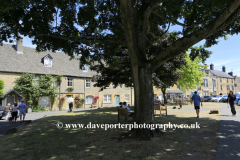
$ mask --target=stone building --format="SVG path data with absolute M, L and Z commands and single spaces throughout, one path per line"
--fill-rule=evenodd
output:
M 0 80 L 4 80 L 4 92 L 6 93 L 12 90 L 16 83 L 16 79 L 20 77 L 24 73 L 31 73 L 35 75 L 33 81 L 35 85 L 39 85 L 39 79 L 41 75 L 49 74 L 54 77 L 58 75 L 64 75 L 60 86 L 57 90 L 59 96 L 55 103 L 52 107 L 53 110 L 68 110 L 68 105 L 67 100 L 61 101 L 59 98 L 66 96 L 67 99 L 72 96 L 74 97 L 79 96 L 82 98 L 86 98 L 86 100 L 82 107 L 87 108 L 92 107 L 94 102 L 98 106 L 103 107 L 107 107 L 114 106 L 118 105 L 120 101 L 125 101 L 133 105 L 134 103 L 134 92 L 132 88 L 128 87 L 116 87 L 116 88 L 111 85 L 106 89 L 100 92 L 99 93 L 100 88 L 96 87 L 93 87 L 94 83 L 93 78 L 96 73 L 90 70 L 86 64 L 83 68 L 80 68 L 80 64 L 77 56 L 71 60 L 69 56 L 63 53 L 58 52 L 54 53 L 49 51 L 45 52 L 36 53 L 35 48 L 23 47 L 21 38 L 16 45 L 7 44 L 3 44 L 3 46 L 0 46 Z M 45 96 L 43 97 L 39 97 L 39 106 L 45 106 L 46 108 L 50 108 L 50 97 Z M 5 97 L 6 101 L 10 103 L 13 103 L 12 97 Z M 67 87 L 74 87 L 73 91 L 69 92 Z M 55 81 L 52 85 L 57 85 L 56 78 Z M 98 95 L 99 99 L 95 99 Z

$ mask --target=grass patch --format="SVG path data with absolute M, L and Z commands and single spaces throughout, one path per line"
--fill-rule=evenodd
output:
M 89 122 L 99 124 L 118 124 L 117 119 L 117 108 L 106 108 L 102 109 L 69 113 L 65 113 L 44 118 L 34 121 L 28 125 L 21 127 L 16 134 L 5 136 L 0 139 L 1 155 L 5 159 L 58 159 L 122 159 L 168 159 L 214 159 L 217 146 L 217 136 L 216 132 L 218 129 L 219 115 L 210 115 L 208 111 L 202 111 L 200 114 L 201 118 L 197 119 L 195 111 L 168 110 L 169 116 L 155 116 L 156 123 L 161 124 L 166 124 L 170 122 L 173 124 L 195 124 L 197 121 L 200 125 L 201 129 L 180 129 L 174 130 L 170 129 L 165 131 L 165 134 L 156 136 L 150 141 L 137 141 L 133 139 L 123 137 L 121 133 L 127 133 L 128 129 L 110 129 L 106 131 L 102 129 L 68 129 L 64 128 L 60 129 L 56 129 L 56 123 L 59 122 L 70 124 L 83 124 L 87 125 Z M 218 103 L 214 105 L 218 108 Z M 124 123 L 123 118 L 121 123 Z

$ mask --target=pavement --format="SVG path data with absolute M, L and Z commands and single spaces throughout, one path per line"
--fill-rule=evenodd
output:
M 226 103 L 218 103 L 221 105 L 221 109 L 220 110 L 222 113 L 223 114 L 218 116 L 222 116 L 220 118 L 220 124 L 218 136 L 218 146 L 215 160 L 236 160 L 240 159 L 240 117 L 239 110 L 235 110 L 237 111 L 236 117 L 233 117 L 230 108 L 228 108 Z
M 7 130 L 8 130 L 12 128 L 17 128 L 22 126 L 23 124 L 24 126 L 24 122 L 19 122 L 20 118 L 18 118 L 16 123 L 13 123 L 5 120 L 5 117 L 3 117 L 0 121 L 0 138 L 6 134 Z M 32 120 L 32 121 L 42 118 L 46 115 L 48 116 L 58 114 L 65 113 L 68 111 L 49 111 L 47 112 L 37 112 L 27 113 L 25 119 L 26 120 Z M 73 112 L 76 111 L 80 111 L 96 109 L 98 108 L 88 108 L 86 109 L 74 109 Z

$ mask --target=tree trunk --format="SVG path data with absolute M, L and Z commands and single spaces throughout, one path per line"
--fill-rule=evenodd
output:
M 152 80 L 152 74 L 151 70 L 146 68 L 134 67 L 133 70 L 135 91 L 134 89 L 135 94 L 135 98 L 134 117 L 134 121 L 138 124 L 153 124 L 154 122 L 154 107 L 153 109 L 154 104 L 153 97 L 154 99 Z M 140 139 L 143 140 L 147 140 L 151 139 L 152 136 L 153 138 L 153 132 L 149 129 L 136 129 L 136 127 L 133 131 L 135 136 Z
M 167 99 L 165 95 L 166 92 L 166 88 L 161 88 L 163 94 L 164 100 L 164 104 L 167 104 Z

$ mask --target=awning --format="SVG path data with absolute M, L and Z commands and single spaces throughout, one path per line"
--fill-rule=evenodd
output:
M 174 94 L 184 94 L 184 92 L 179 89 L 169 89 L 165 92 L 167 93 Z
M 13 93 L 18 96 L 20 97 L 24 97 L 23 96 L 13 89 L 8 91 L 1 97 L 0 98 L 4 99 L 6 97 L 11 93 Z

